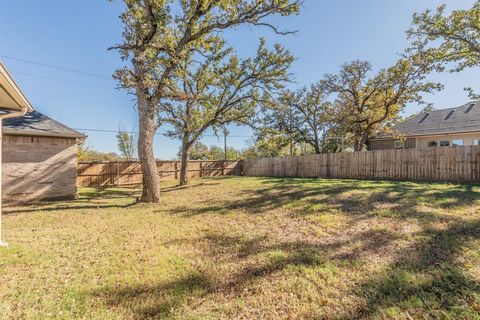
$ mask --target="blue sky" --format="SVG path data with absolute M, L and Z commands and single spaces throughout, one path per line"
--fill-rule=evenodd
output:
M 108 47 L 121 41 L 121 27 L 118 16 L 122 10 L 122 1 L 86 0 L 0 0 L 0 60 L 5 63 L 36 109 L 74 128 L 117 130 L 121 127 L 130 130 L 137 130 L 138 126 L 133 97 L 118 89 L 110 74 L 123 63 L 116 52 L 107 51 Z M 412 14 L 447 2 L 448 9 L 470 8 L 474 0 L 437 1 L 433 0 L 330 0 L 306 0 L 300 16 L 273 18 L 273 22 L 285 29 L 298 30 L 298 34 L 285 37 L 276 35 L 264 28 L 240 27 L 225 34 L 231 45 L 235 47 L 239 55 L 246 56 L 253 54 L 258 44 L 259 37 L 264 36 L 268 43 L 281 42 L 298 58 L 292 68 L 298 88 L 319 80 L 326 73 L 335 73 L 342 63 L 356 59 L 369 60 L 376 69 L 386 67 L 395 62 L 400 52 L 409 45 L 404 32 L 410 26 Z M 469 101 L 463 87 L 477 86 L 480 81 L 480 71 L 474 69 L 458 74 L 434 74 L 429 79 L 445 83 L 445 88 L 442 92 L 424 97 L 426 101 L 433 103 L 437 109 L 457 106 Z M 89 144 L 101 151 L 117 151 L 115 133 L 87 132 Z M 156 158 L 173 159 L 178 151 L 179 142 L 162 136 L 157 136 L 155 143 Z M 229 145 L 239 148 L 247 147 L 251 132 L 248 128 L 230 127 Z M 31 61 L 81 71 L 87 74 L 74 73 L 26 62 L 21 60 Z M 223 145 L 223 141 L 210 133 L 201 140 L 207 144 Z M 405 112 L 409 114 L 420 110 L 417 105 L 409 105 Z

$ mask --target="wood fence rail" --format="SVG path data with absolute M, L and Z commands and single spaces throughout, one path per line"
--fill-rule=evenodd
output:
M 461 147 L 436 147 L 420 150 L 411 149 L 397 150 L 386 150 L 312 155 L 245 160 L 243 162 L 243 175 L 248 176 L 297 177 L 345 178 L 360 179 L 407 180 L 430 181 L 475 182 L 480 182 L 480 146 L 463 146 Z
M 77 185 L 80 187 L 102 187 L 123 186 L 138 185 L 142 183 L 142 176 L 140 163 L 136 161 L 115 161 L 111 162 L 78 162 L 77 173 Z M 241 161 L 189 161 L 187 172 L 188 178 L 231 175 L 242 175 L 242 170 Z M 161 181 L 166 181 L 179 179 L 180 171 L 180 161 L 157 161 L 157 169 Z

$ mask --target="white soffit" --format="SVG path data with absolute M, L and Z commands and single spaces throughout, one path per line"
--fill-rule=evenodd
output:
M 13 79 L 3 64 L 0 61 L 0 111 L 21 111 L 26 109 L 27 112 L 33 110 L 31 105 L 25 96 L 20 89 L 17 83 Z

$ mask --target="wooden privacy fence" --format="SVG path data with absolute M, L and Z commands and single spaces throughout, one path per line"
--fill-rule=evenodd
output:
M 122 186 L 137 185 L 142 183 L 142 176 L 140 163 L 132 161 L 125 161 L 121 162 L 79 162 L 77 169 L 77 185 L 81 187 L 99 187 Z M 188 178 L 230 175 L 241 175 L 242 166 L 240 161 L 189 161 L 187 171 Z M 180 161 L 157 161 L 157 167 L 159 176 L 161 181 L 166 181 L 179 179 L 180 171 Z
M 411 149 L 371 151 L 344 153 L 332 153 L 326 154 L 247 160 L 243 161 L 243 175 L 248 176 L 294 177 L 350 178 L 361 179 L 408 180 L 469 182 L 480 181 L 480 146 L 464 146 L 462 147 L 436 147 L 420 150 Z

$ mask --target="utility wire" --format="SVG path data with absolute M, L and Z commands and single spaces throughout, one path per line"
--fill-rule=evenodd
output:
M 44 76 L 28 73 L 23 72 L 15 70 L 9 70 L 16 74 L 24 76 L 32 77 L 37 78 L 61 82 L 73 84 L 87 87 L 96 88 L 107 90 L 117 89 L 115 88 L 109 87 L 105 87 L 88 84 L 79 82 L 61 79 Z
M 83 128 L 73 128 L 74 130 L 86 132 L 93 132 L 112 133 L 117 133 L 120 131 L 116 130 L 101 129 Z M 252 136 L 244 135 L 228 135 L 228 137 L 243 138 L 249 138 Z M 131 134 L 137 134 L 140 132 L 136 131 L 124 131 Z M 220 136 L 212 135 L 204 135 L 202 136 L 209 137 L 218 137 Z M 163 133 L 157 132 L 155 135 L 159 136 L 163 136 Z
M 67 68 L 62 66 L 58 66 L 30 60 L 18 58 L 6 55 L 0 54 L 0 57 L 7 59 L 21 62 L 40 66 L 48 68 L 55 69 L 67 72 L 79 74 L 94 77 L 111 80 L 112 78 L 103 75 Z M 111 88 L 96 86 L 78 82 L 54 78 L 17 71 L 14 72 L 20 74 L 27 76 L 41 78 L 48 80 L 57 81 L 79 85 L 103 89 L 111 90 Z M 58 99 L 68 100 L 88 103 L 92 103 L 101 105 L 105 105 L 120 106 L 117 104 L 107 103 L 90 100 L 78 99 L 74 98 L 51 95 L 44 94 L 30 91 L 25 91 L 27 92 L 41 96 Z M 119 133 L 115 130 L 98 129 L 84 128 L 74 128 L 75 130 L 89 132 Z M 252 136 L 242 135 L 228 135 L 229 137 L 240 138 L 249 138 Z M 220 136 L 214 135 L 202 135 L 208 137 L 218 137 Z M 137 134 L 139 133 L 135 131 L 131 131 L 127 133 Z M 164 135 L 161 133 L 156 133 L 156 135 Z
M 30 60 L 18 58 L 6 55 L 0 54 L 0 57 L 11 60 L 40 66 L 44 67 L 63 71 L 73 73 L 99 78 L 111 80 L 113 78 L 102 75 L 83 71 L 79 70 L 72 69 L 61 66 L 58 66 Z
M 125 105 L 121 105 L 117 104 L 101 102 L 90 100 L 78 99 L 67 97 L 58 96 L 45 94 L 29 91 L 24 91 L 30 94 L 35 94 L 41 96 L 58 99 L 68 100 L 95 104 L 100 105 L 107 105 L 119 107 L 118 106 L 126 107 Z M 75 128 L 75 130 L 82 131 L 100 132 L 109 133 L 118 133 L 118 130 L 97 129 L 87 128 Z M 249 138 L 253 136 L 239 135 L 228 135 L 228 137 L 237 138 Z M 208 137 L 220 137 L 220 135 L 202 135 Z M 128 131 L 128 133 L 137 134 L 139 132 L 134 131 Z M 163 133 L 156 133 L 156 135 L 163 135 Z
M 114 106 L 119 107 L 117 106 L 128 107 L 124 105 L 123 105 L 105 102 L 101 102 L 92 100 L 87 100 L 74 98 L 61 96 L 52 95 L 35 92 L 27 90 L 23 91 L 30 94 L 32 94 L 45 97 L 57 99 L 68 100 L 80 102 L 89 103 L 100 105 L 110 106 Z

